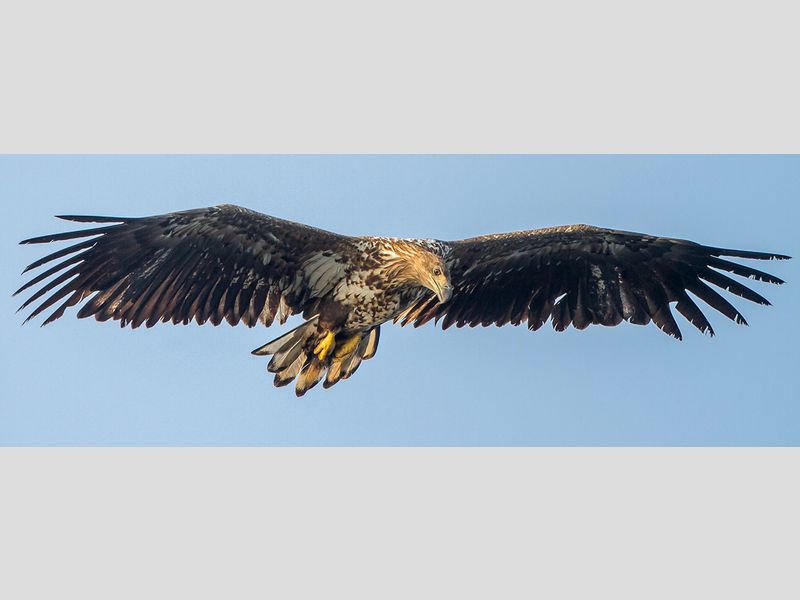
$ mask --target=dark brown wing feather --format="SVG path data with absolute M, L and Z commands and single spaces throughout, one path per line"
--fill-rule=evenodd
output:
M 442 327 L 517 324 L 526 321 L 530 329 L 535 330 L 551 319 L 555 330 L 562 331 L 571 325 L 581 330 L 594 323 L 613 327 L 624 320 L 638 324 L 653 322 L 666 333 L 680 339 L 681 333 L 669 305 L 675 302 L 675 308 L 699 330 L 713 335 L 713 328 L 687 291 L 737 323 L 745 323 L 744 317 L 707 282 L 758 304 L 770 304 L 765 298 L 722 272 L 778 284 L 783 283 L 778 277 L 720 258 L 731 257 L 765 260 L 789 258 L 783 255 L 708 247 L 687 241 L 579 225 L 481 237 L 448 243 L 446 257 L 455 291 L 449 303 L 437 305 L 434 298 L 426 298 L 406 312 L 401 322 L 419 326 L 433 319 L 443 318 Z
M 251 327 L 260 320 L 269 326 L 277 315 L 282 321 L 291 314 L 305 311 L 314 305 L 320 268 L 336 270 L 350 250 L 349 238 L 303 225 L 271 217 L 236 206 L 224 205 L 144 218 L 121 218 L 78 216 L 61 216 L 65 220 L 108 224 L 101 227 L 28 239 L 20 243 L 32 244 L 81 239 L 78 243 L 48 255 L 30 265 L 25 271 L 68 257 L 29 281 L 15 293 L 20 293 L 54 276 L 22 305 L 21 310 L 42 299 L 25 321 L 58 304 L 57 309 L 45 320 L 44 325 L 62 316 L 66 309 L 92 296 L 77 314 L 81 318 L 94 315 L 99 321 L 114 319 L 134 327 L 145 324 L 149 327 L 160 321 L 178 323 L 211 321 L 215 326 L 225 319 L 233 325 L 241 321 Z M 317 274 L 310 283 L 303 268 L 312 256 Z

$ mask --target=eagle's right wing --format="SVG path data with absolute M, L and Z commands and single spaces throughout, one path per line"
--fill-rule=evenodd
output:
M 636 324 L 654 323 L 667 334 L 680 339 L 681 333 L 670 309 L 670 304 L 697 328 L 713 335 L 712 327 L 689 293 L 738 323 L 746 322 L 738 310 L 708 284 L 759 304 L 770 304 L 765 298 L 725 273 L 777 284 L 783 283 L 780 278 L 724 258 L 729 257 L 764 260 L 789 258 L 783 255 L 709 247 L 688 241 L 581 225 L 576 225 L 486 236 L 446 243 L 445 255 L 454 288 L 452 299 L 443 305 L 428 297 L 401 315 L 403 324 L 411 322 L 418 326 L 432 319 L 443 319 L 442 327 L 517 324 L 526 321 L 529 328 L 535 331 L 550 319 L 555 330 L 562 331 L 571 325 L 580 330 L 594 324 L 615 326 L 624 320 Z
M 313 310 L 316 300 L 328 293 L 345 274 L 352 249 L 350 238 L 230 205 L 224 205 L 142 218 L 71 216 L 59 217 L 70 221 L 107 223 L 102 227 L 33 238 L 20 242 L 26 244 L 82 239 L 77 243 L 34 262 L 25 271 L 70 256 L 27 282 L 15 294 L 22 292 L 52 276 L 56 276 L 26 300 L 21 310 L 44 297 L 26 321 L 59 302 L 64 300 L 43 324 L 59 319 L 66 309 L 92 296 L 77 314 L 80 318 L 94 315 L 97 320 L 118 319 L 122 326 L 153 325 L 158 322 L 188 323 L 193 319 L 200 323 L 211 321 L 215 326 L 223 320 L 254 326 L 259 320 L 269 326 L 276 317 L 282 322 L 291 314 Z

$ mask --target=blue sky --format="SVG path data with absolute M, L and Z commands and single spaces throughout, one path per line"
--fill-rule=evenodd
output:
M 797 352 L 800 269 L 797 261 L 764 263 L 761 267 L 789 281 L 782 287 L 750 282 L 776 306 L 768 308 L 733 299 L 752 326 L 740 327 L 707 309 L 718 336 L 706 338 L 679 318 L 685 339 L 678 343 L 654 328 L 628 325 L 558 333 L 547 327 L 534 334 L 521 327 L 442 331 L 430 325 L 418 330 L 384 326 L 379 353 L 350 380 L 325 391 L 320 386 L 298 400 L 289 388 L 274 389 L 263 360 L 248 353 L 297 323 L 294 319 L 281 328 L 170 326 L 133 330 L 68 316 L 42 329 L 14 312 L 21 302 L 10 293 L 22 284 L 21 269 L 47 251 L 42 247 L 16 245 L 23 238 L 71 227 L 51 216 L 66 213 L 148 215 L 227 202 L 343 233 L 456 239 L 480 234 L 578 222 L 689 239 L 711 245 L 799 254 L 800 157 L 792 156 L 115 156 L 0 157 L 0 209 L 3 218 L 2 287 L 2 398 L 0 402 L 0 443 L 7 445 L 792 445 L 800 444 L 800 400 Z

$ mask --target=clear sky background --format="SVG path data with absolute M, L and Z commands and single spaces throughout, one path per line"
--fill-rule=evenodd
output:
M 678 316 L 685 340 L 679 343 L 654 328 L 629 325 L 556 333 L 548 325 L 536 333 L 517 327 L 441 331 L 430 324 L 418 330 L 384 325 L 379 352 L 351 379 L 325 391 L 319 386 L 298 400 L 290 388 L 274 389 L 264 360 L 248 352 L 299 323 L 297 316 L 282 327 L 264 328 L 160 325 L 152 329 L 120 329 L 118 324 L 75 319 L 75 311 L 43 329 L 14 312 L 22 300 L 10 296 L 22 283 L 21 269 L 55 247 L 16 245 L 23 238 L 71 228 L 51 215 L 75 213 L 143 216 L 227 202 L 343 233 L 456 239 L 477 235 L 577 222 L 689 239 L 705 244 L 799 255 L 800 156 L 152 156 L 46 157 L 0 157 L 0 209 L 3 221 L 2 244 L 0 444 L 13 445 L 800 445 L 799 260 L 764 263 L 760 267 L 789 281 L 784 287 L 748 282 L 775 304 L 766 308 L 733 298 L 752 326 L 742 327 L 707 309 L 718 337 L 706 338 Z

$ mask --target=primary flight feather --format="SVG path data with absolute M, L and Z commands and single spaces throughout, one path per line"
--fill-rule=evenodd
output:
M 61 317 L 66 309 L 87 299 L 77 316 L 119 321 L 122 326 L 153 326 L 158 322 L 231 324 L 284 323 L 290 315 L 302 314 L 305 320 L 299 327 L 254 351 L 258 355 L 273 355 L 267 369 L 274 374 L 276 387 L 295 382 L 299 397 L 324 378 L 325 388 L 347 378 L 377 351 L 381 324 L 391 321 L 418 326 L 439 318 L 443 326 L 526 324 L 534 331 L 550 320 L 557 331 L 595 324 L 613 326 L 625 321 L 644 325 L 652 321 L 664 332 L 681 340 L 681 334 L 670 304 L 694 326 L 713 336 L 713 328 L 689 293 L 738 323 L 747 323 L 738 310 L 709 284 L 761 305 L 769 301 L 726 273 L 776 284 L 784 283 L 779 278 L 725 258 L 769 260 L 790 258 L 777 254 L 708 247 L 688 241 L 581 225 L 556 227 L 453 241 L 344 236 L 228 204 L 143 218 L 60 216 L 68 221 L 99 223 L 100 227 L 27 239 L 22 244 L 82 240 L 36 261 L 25 272 L 64 258 L 25 284 L 15 294 L 48 281 L 23 303 L 21 310 L 37 303 L 26 321 L 55 306 L 43 325 Z

